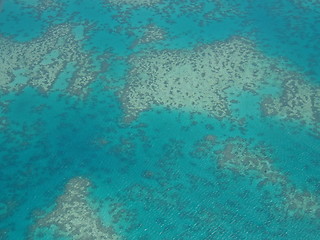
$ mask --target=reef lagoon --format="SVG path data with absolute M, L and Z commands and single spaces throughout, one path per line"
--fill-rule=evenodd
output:
M 0 6 L 0 240 L 247 240 L 318 240 L 320 235 L 320 2 L 316 0 L 271 0 L 265 1 L 229 0 L 1 0 Z

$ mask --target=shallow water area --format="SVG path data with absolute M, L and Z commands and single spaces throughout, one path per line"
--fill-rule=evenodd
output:
M 305 0 L 231 1 L 107 0 L 1 0 L 0 8 L 0 239 L 53 240 L 177 239 L 186 240 L 299 239 L 314 240 L 320 235 L 320 124 L 319 20 L 320 6 L 318 2 Z

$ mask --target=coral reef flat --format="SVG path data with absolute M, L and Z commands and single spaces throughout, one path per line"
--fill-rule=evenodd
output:
M 17 42 L 7 38 L 2 37 L 0 45 L 1 51 L 3 55 L 1 73 L 1 88 L 5 91 L 19 91 L 26 86 L 34 86 L 44 92 L 50 91 L 60 75 L 65 69 L 68 64 L 72 64 L 75 69 L 73 79 L 68 79 L 66 91 L 77 93 L 85 92 L 88 84 L 95 79 L 97 72 L 91 62 L 89 55 L 82 50 L 79 43 L 72 34 L 72 28 L 70 24 L 61 24 L 50 29 L 42 36 L 29 42 Z
M 230 115 L 228 89 L 232 88 L 235 95 L 242 91 L 257 91 L 272 76 L 271 66 L 272 62 L 254 49 L 252 42 L 242 38 L 235 37 L 226 41 L 198 47 L 192 50 L 161 51 L 149 52 L 144 53 L 138 56 L 134 56 L 129 60 L 133 67 L 128 77 L 128 84 L 125 89 L 120 95 L 127 118 L 134 118 L 141 112 L 151 107 L 151 105 L 160 104 L 172 109 L 183 109 L 208 114 L 218 118 L 223 118 Z

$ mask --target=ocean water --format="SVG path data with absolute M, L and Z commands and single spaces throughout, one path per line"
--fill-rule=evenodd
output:
M 53 240 L 154 239 L 169 240 L 238 240 L 242 239 L 267 240 L 318 240 L 320 235 L 320 15 L 320 2 L 316 0 L 271 0 L 267 1 L 227 0 L 169 0 L 1 0 L 0 6 L 0 239 Z

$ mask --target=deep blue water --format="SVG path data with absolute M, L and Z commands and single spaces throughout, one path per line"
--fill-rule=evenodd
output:
M 100 222 L 103 233 L 109 226 L 120 239 L 177 239 L 236 240 L 295 239 L 316 240 L 320 235 L 320 16 L 319 1 L 295 0 L 245 1 L 191 0 L 179 1 L 47 0 L 2 0 L 0 17 L 0 239 L 88 239 L 84 227 L 95 221 Z M 234 85 L 228 86 L 224 100 L 231 113 L 223 118 L 216 117 L 200 107 L 195 110 L 185 106 L 175 108 L 154 100 L 148 108 L 141 110 L 132 121 L 124 122 L 128 109 L 123 94 L 130 91 L 134 71 L 156 82 L 161 80 L 158 73 L 164 69 L 162 65 L 151 75 L 148 66 L 139 68 L 133 60 L 142 54 L 155 55 L 165 51 L 181 58 L 187 53 L 195 54 L 204 46 L 219 46 L 224 52 L 223 44 L 238 38 L 248 39 L 261 58 L 256 59 L 256 64 L 263 69 L 262 59 L 268 59 L 281 73 L 272 78 L 271 73 L 263 79 L 252 79 L 260 86 L 252 91 L 240 88 L 241 83 L 234 78 Z M 80 193 L 74 198 L 68 198 L 68 184 L 83 178 L 91 183 L 84 198 Z M 270 97 L 279 101 L 280 110 L 273 114 L 265 114 L 264 103 Z M 68 218 L 65 202 L 75 206 L 81 201 L 87 204 L 87 215 L 77 206 L 73 210 L 74 218 Z M 93 76 L 89 82 L 80 84 L 80 91 L 73 91 L 76 81 L 84 76 Z M 148 41 L 145 37 L 151 25 L 161 32 Z M 72 29 L 64 35 L 47 34 L 53 29 Z M 179 59 L 169 58 L 171 68 L 177 68 Z M 108 239 L 91 233 L 89 239 Z M 228 152 L 231 146 L 239 146 L 238 152 Z M 233 69 L 240 79 L 243 73 Z M 178 69 L 176 77 L 185 76 Z M 46 89 L 41 86 L 52 80 Z M 206 96 L 202 96 L 197 102 L 205 101 Z M 177 95 L 173 95 L 174 101 L 179 101 Z M 238 57 L 231 55 L 231 62 Z M 141 79 L 141 86 L 148 87 Z M 168 82 L 173 76 L 168 74 Z M 212 79 L 220 78 L 213 74 Z M 201 78 L 192 81 L 205 81 Z

